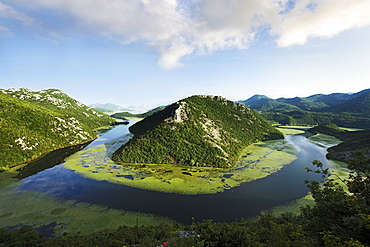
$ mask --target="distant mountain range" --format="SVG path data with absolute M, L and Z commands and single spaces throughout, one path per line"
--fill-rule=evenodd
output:
M 20 89 L 0 89 L 0 161 L 1 159 L 0 168 L 10 166 L 33 159 L 46 152 L 65 147 L 90 141 L 97 136 L 95 129 L 99 127 L 112 124 L 115 120 L 107 115 L 97 111 L 73 99 L 58 89 L 52 89 L 35 92 L 25 88 Z
M 243 101 L 238 101 L 238 103 L 242 103 L 254 109 L 259 111 L 284 110 L 300 110 L 320 112 L 347 112 L 363 114 L 370 117 L 370 89 L 367 89 L 354 94 L 336 93 L 326 95 L 322 94 L 317 94 L 307 97 L 284 98 L 272 99 L 263 95 L 255 95 L 248 99 Z
M 242 148 L 257 141 L 284 138 L 281 133 L 247 106 L 230 101 L 218 96 L 193 96 L 177 102 L 149 116 L 130 127 L 130 132 L 134 134 L 133 138 L 114 153 L 113 160 L 120 163 L 137 163 L 172 164 L 192 166 L 203 166 L 226 167 L 234 164 Z
M 165 106 L 161 106 L 153 109 L 144 113 L 139 114 L 135 114 L 128 112 L 118 112 L 111 115 L 112 117 L 120 119 L 124 119 L 124 120 L 131 117 L 140 118 L 144 118 L 154 114 L 154 113 L 162 110 L 166 107 Z
M 349 127 L 370 128 L 370 89 L 366 89 L 354 94 L 336 93 L 326 95 L 322 94 L 317 94 L 307 97 L 284 98 L 272 99 L 263 95 L 255 95 L 248 99 L 238 102 L 246 105 L 257 111 L 261 112 L 266 119 L 272 120 L 282 124 L 321 124 L 327 122 L 332 122 L 340 126 Z
M 102 104 L 100 103 L 95 103 L 88 106 L 90 107 L 107 114 L 111 114 L 119 112 L 128 112 L 132 114 L 134 113 L 145 112 L 149 109 L 147 107 L 139 106 L 134 106 L 124 107 L 111 103 Z

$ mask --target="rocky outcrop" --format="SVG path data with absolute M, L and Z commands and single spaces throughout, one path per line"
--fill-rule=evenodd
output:
M 134 134 L 134 138 L 122 147 L 113 155 L 113 159 L 117 162 L 126 163 L 154 163 L 158 164 L 167 163 L 182 165 L 227 167 L 234 164 L 241 149 L 250 144 L 262 140 L 283 138 L 283 135 L 264 120 L 256 113 L 244 105 L 229 101 L 222 97 L 218 96 L 193 96 L 188 98 L 181 100 L 150 116 L 130 127 L 130 131 Z

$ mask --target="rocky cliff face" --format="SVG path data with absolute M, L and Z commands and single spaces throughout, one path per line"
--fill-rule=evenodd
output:
M 281 133 L 270 125 L 247 106 L 229 101 L 219 96 L 192 96 L 175 103 L 132 126 L 129 130 L 134 134 L 134 138 L 128 143 L 122 147 L 114 154 L 113 159 L 118 162 L 126 163 L 166 163 L 170 162 L 182 165 L 211 166 L 222 167 L 233 165 L 238 155 L 242 148 L 256 141 L 267 139 L 275 139 L 283 137 Z

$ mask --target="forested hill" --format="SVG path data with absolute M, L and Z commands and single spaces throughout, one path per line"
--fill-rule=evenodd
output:
M 255 110 L 260 111 L 262 116 L 267 120 L 286 125 L 316 125 L 326 123 L 333 123 L 339 126 L 345 127 L 366 128 L 370 128 L 370 89 L 366 89 L 354 94 L 336 93 L 326 95 L 322 94 L 318 94 L 307 97 L 284 98 L 272 99 L 263 95 L 255 95 L 248 99 L 238 102 L 246 105 Z
M 71 98 L 59 90 L 55 89 L 44 90 L 39 92 L 34 92 L 28 89 L 23 88 L 19 89 L 0 89 L 0 161 L 0 168 L 9 166 L 33 159 L 48 151 L 89 141 L 96 137 L 95 129 L 102 126 L 111 124 L 115 120 L 107 115 L 90 108 Z
M 111 115 L 112 117 L 125 120 L 126 119 L 132 117 L 141 118 L 145 118 L 149 116 L 154 114 L 154 113 L 162 110 L 166 107 L 162 106 L 159 106 L 147 112 L 143 113 L 136 114 L 128 112 L 118 112 Z
M 133 125 L 129 130 L 134 134 L 134 138 L 124 145 L 114 153 L 113 158 L 116 162 L 125 163 L 152 163 L 161 164 L 172 163 L 181 165 L 200 166 L 226 167 L 234 164 L 242 148 L 252 143 L 263 140 L 283 138 L 282 134 L 252 110 L 244 105 L 232 102 L 218 96 L 193 96 L 177 102 Z
M 239 101 L 237 102 L 242 103 L 256 110 L 263 111 L 267 111 L 274 110 L 282 108 L 292 110 L 300 110 L 320 112 L 343 112 L 360 113 L 367 113 L 370 106 L 370 100 L 369 102 L 370 93 L 370 89 L 367 89 L 354 94 L 336 93 L 326 95 L 322 94 L 318 94 L 306 97 L 284 98 L 272 99 L 266 96 L 262 95 L 255 95 L 248 99 L 243 101 Z

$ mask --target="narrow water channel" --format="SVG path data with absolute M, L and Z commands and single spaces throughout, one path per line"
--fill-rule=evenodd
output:
M 104 205 L 113 208 L 154 214 L 169 217 L 186 224 L 192 223 L 192 217 L 197 221 L 204 219 L 212 219 L 216 221 L 227 222 L 242 218 L 247 218 L 258 214 L 262 210 L 271 208 L 305 196 L 308 192 L 304 180 L 320 179 L 320 175 L 306 172 L 304 168 L 310 166 L 312 161 L 317 159 L 326 164 L 325 149 L 308 141 L 306 137 L 299 135 L 285 137 L 298 151 L 298 158 L 290 164 L 286 166 L 276 174 L 249 183 L 245 183 L 238 187 L 220 193 L 209 195 L 181 195 L 144 190 L 117 184 L 85 178 L 71 170 L 66 169 L 61 164 L 21 180 L 23 184 L 18 188 L 18 192 L 37 191 L 68 200 L 75 200 L 79 202 L 85 202 Z M 128 126 L 120 125 L 102 135 L 88 146 L 86 148 L 108 142 L 120 137 L 124 138 L 128 133 Z

